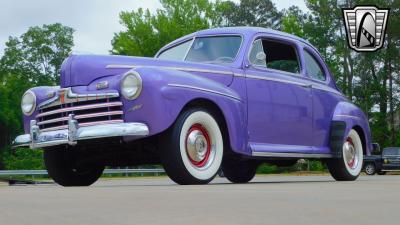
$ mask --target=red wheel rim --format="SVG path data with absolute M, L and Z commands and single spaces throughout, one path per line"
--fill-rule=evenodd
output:
M 355 162 L 355 157 L 357 157 L 353 154 L 351 159 L 347 163 L 350 168 L 354 168 Z M 351 145 L 354 150 L 354 145 L 353 141 L 349 136 L 346 141 Z
M 211 143 L 209 135 L 207 130 L 200 124 L 195 124 L 191 126 L 186 135 L 185 143 L 186 151 L 188 157 L 192 165 L 198 168 L 204 167 L 207 163 L 209 158 L 210 158 L 211 148 Z M 204 145 L 206 145 L 206 147 L 204 150 Z M 193 156 L 197 156 L 197 158 L 195 157 Z

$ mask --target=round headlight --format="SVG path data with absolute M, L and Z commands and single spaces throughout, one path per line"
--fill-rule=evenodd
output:
M 31 91 L 28 91 L 23 95 L 21 103 L 21 108 L 23 113 L 28 116 L 31 115 L 34 111 L 36 107 L 36 98 L 35 94 Z
M 121 81 L 121 92 L 123 96 L 127 99 L 131 100 L 135 99 L 140 95 L 142 87 L 142 80 L 140 76 L 137 72 L 132 71 L 124 75 L 124 76 Z

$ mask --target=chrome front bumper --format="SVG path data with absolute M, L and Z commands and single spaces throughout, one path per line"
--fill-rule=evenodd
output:
M 143 137 L 149 135 L 149 130 L 146 124 L 140 123 L 121 123 L 98 125 L 83 127 L 79 127 L 78 123 L 74 116 L 70 114 L 68 122 L 68 129 L 44 132 L 40 132 L 35 120 L 32 120 L 30 124 L 30 134 L 26 134 L 16 137 L 12 145 L 14 148 L 19 147 L 29 147 L 33 149 L 59 145 L 76 145 L 78 141 L 83 140 L 95 139 L 108 137 L 131 136 Z

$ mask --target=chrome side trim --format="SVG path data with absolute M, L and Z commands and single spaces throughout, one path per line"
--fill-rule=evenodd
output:
M 60 109 L 42 113 L 37 115 L 36 118 L 37 118 L 54 114 L 71 111 L 77 111 L 81 110 L 97 108 L 101 108 L 117 106 L 121 106 L 123 105 L 122 102 L 112 102 L 108 103 L 103 103 L 86 105 L 73 107 L 65 108 Z
M 299 82 L 287 80 L 277 78 L 267 77 L 255 75 L 247 74 L 246 77 L 249 78 L 263 80 L 273 81 L 278 82 L 290 84 L 292 84 L 304 87 L 310 88 L 313 86 L 311 85 Z
M 234 74 L 230 71 L 217 70 L 213 70 L 194 68 L 179 67 L 159 66 L 155 66 L 135 65 L 123 65 L 115 64 L 111 64 L 106 66 L 106 69 L 128 69 L 145 68 L 164 69 L 177 70 L 179 71 L 192 72 L 211 73 L 225 75 L 232 75 Z
M 234 77 L 246 77 L 246 75 L 241 73 L 234 73 Z
M 338 91 L 333 89 L 334 88 L 328 88 L 321 86 L 313 85 L 312 88 L 315 89 L 316 89 L 329 92 L 339 95 L 343 96 L 343 94 Z
M 343 115 L 339 114 L 341 115 L 334 115 L 334 117 L 346 117 L 351 118 L 362 119 L 360 117 L 349 115 Z
M 333 157 L 332 154 L 315 154 L 297 153 L 287 153 L 269 152 L 259 152 L 253 151 L 252 154 L 252 156 L 266 157 L 272 157 L 295 158 L 331 158 Z
M 316 89 L 333 93 L 339 95 L 343 96 L 343 94 L 338 91 L 331 88 L 327 88 L 322 86 L 317 85 L 313 85 L 300 82 L 293 81 L 276 78 L 269 77 L 265 77 L 261 76 L 248 74 L 249 75 L 245 75 L 245 77 L 254 79 L 265 80 L 273 81 L 278 82 L 291 84 L 298 85 L 303 87 Z M 235 74 L 235 76 L 242 76 L 239 74 Z
M 66 89 L 62 89 L 58 90 L 56 95 L 52 98 L 41 103 L 38 107 L 40 109 L 46 108 L 66 103 L 78 102 L 85 101 L 102 99 L 119 97 L 119 93 L 117 92 L 100 93 L 78 94 L 73 92 L 71 88 L 64 88 Z
M 82 127 L 93 126 L 97 125 L 112 124 L 119 123 L 123 123 L 123 120 L 117 119 L 119 120 L 108 120 L 92 122 L 84 123 L 79 123 L 79 126 Z M 61 125 L 63 126 L 59 126 L 43 129 L 39 130 L 42 132 L 50 131 L 54 131 L 58 130 L 67 129 L 68 127 L 68 125 Z
M 123 113 L 123 111 L 108 111 L 110 112 L 95 113 L 89 114 L 77 115 L 73 118 L 78 119 L 92 118 L 106 116 L 118 115 L 122 115 Z M 68 117 L 61 117 L 63 118 L 59 118 L 48 120 L 46 120 L 41 122 L 37 122 L 37 125 L 43 125 L 51 123 L 66 121 L 70 118 Z
M 199 87 L 187 85 L 177 84 L 170 83 L 172 84 L 168 84 L 168 86 L 183 88 L 186 88 L 196 90 L 208 92 L 224 96 L 235 99 L 235 100 L 242 101 L 241 98 L 231 95 L 216 91 Z

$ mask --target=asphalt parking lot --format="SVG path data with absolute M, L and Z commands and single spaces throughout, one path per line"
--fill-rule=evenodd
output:
M 28 224 L 49 225 L 107 225 L 140 224 L 241 224 L 283 224 L 298 225 L 305 224 L 309 225 L 350 224 L 374 225 L 399 224 L 400 218 L 400 176 L 361 176 L 357 182 L 336 182 L 329 176 L 258 176 L 250 184 L 230 184 L 225 179 L 217 178 L 211 185 L 193 186 L 177 186 L 166 177 L 160 178 L 104 179 L 89 187 L 64 188 L 53 184 L 18 186 L 0 186 L 0 225 L 24 225 Z

